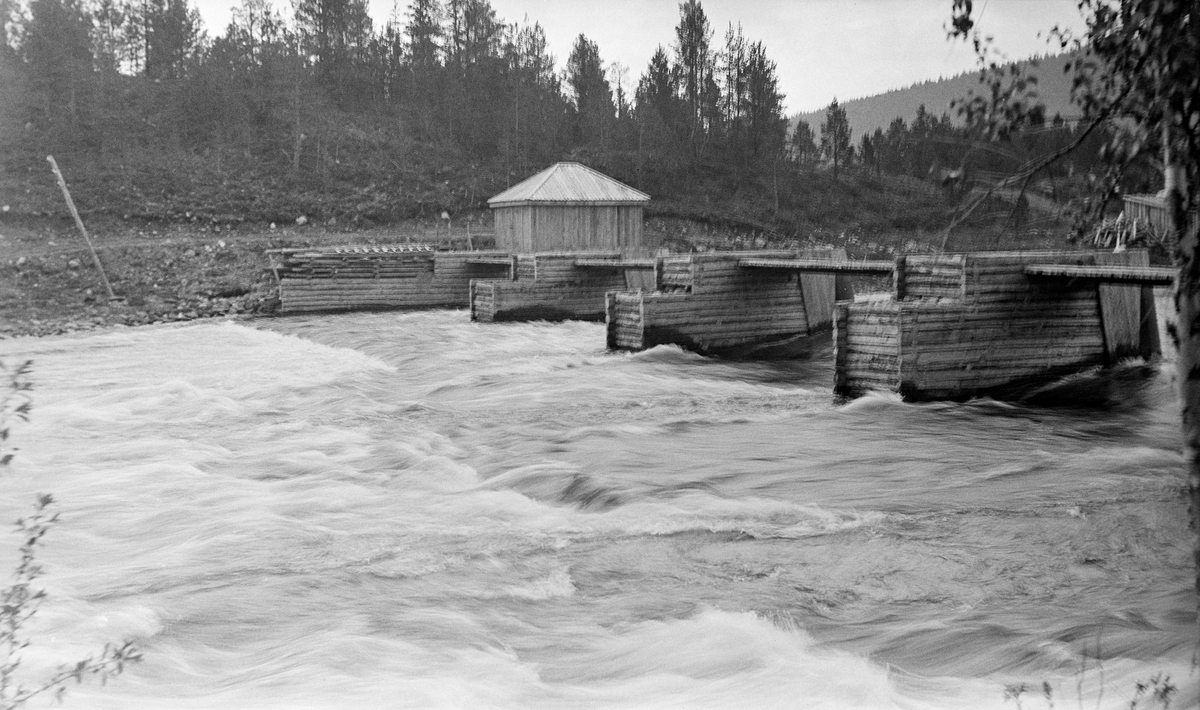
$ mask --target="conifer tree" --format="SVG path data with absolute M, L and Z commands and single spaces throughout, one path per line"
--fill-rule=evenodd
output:
M 371 31 L 371 21 L 367 12 L 366 0 L 297 0 L 295 7 L 295 20 L 302 44 L 310 55 L 315 58 L 319 79 L 326 85 L 341 93 L 350 77 L 351 65 L 360 52 L 367 46 Z
M 46 128 L 75 126 L 79 123 L 89 88 L 93 62 L 90 33 L 91 19 L 78 0 L 34 0 L 30 4 L 30 18 L 25 30 L 22 45 L 30 90 L 39 122 Z
M 808 166 L 813 164 L 817 158 L 818 152 L 815 140 L 815 135 L 810 125 L 805 120 L 798 120 L 790 138 L 789 152 L 792 160 L 799 166 Z
M 612 127 L 616 112 L 611 91 L 596 44 L 581 34 L 577 37 L 567 62 L 566 71 L 567 83 L 572 92 L 575 110 L 573 131 L 577 144 L 604 147 L 607 136 Z
M 710 45 L 713 33 L 699 0 L 685 0 L 680 6 L 681 18 L 676 28 L 675 57 L 675 70 L 680 78 L 680 90 L 688 111 L 687 134 L 691 142 L 693 151 L 700 153 L 709 126 L 707 122 L 718 114 L 719 91 L 714 78 L 715 69 L 714 58 Z
M 760 41 L 750 45 L 746 63 L 746 117 L 748 124 L 749 153 L 752 158 L 773 157 L 782 153 L 786 136 L 786 120 L 783 115 L 783 95 L 779 90 L 776 64 L 767 57 L 765 48 Z
M 187 0 L 147 0 L 142 18 L 144 25 L 144 71 L 147 76 L 156 79 L 182 77 L 186 63 L 198 49 L 201 27 L 198 11 L 193 7 L 189 7 Z
M 442 8 L 437 0 L 413 0 L 406 14 L 406 20 L 403 30 L 408 39 L 407 59 L 412 67 L 428 69 L 438 65 L 441 48 L 440 41 L 443 36 L 442 25 Z
M 821 126 L 821 150 L 823 155 L 833 163 L 834 179 L 837 180 L 840 165 L 846 162 L 851 149 L 851 129 L 844 108 L 840 106 L 835 98 L 826 111 L 826 117 Z

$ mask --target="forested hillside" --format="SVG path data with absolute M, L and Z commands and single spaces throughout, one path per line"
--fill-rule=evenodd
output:
M 183 0 L 32 0 L 26 9 L 2 0 L 8 40 L 0 49 L 6 190 L 13 209 L 37 209 L 48 202 L 43 180 L 33 180 L 46 153 L 56 153 L 82 191 L 96 193 L 90 208 L 160 217 L 224 213 L 256 219 L 280 219 L 301 213 L 378 220 L 477 207 L 489 195 L 559 159 L 576 158 L 657 195 L 671 195 L 717 165 L 719 175 L 752 181 L 777 173 L 787 135 L 775 67 L 762 44 L 732 30 L 718 41 L 698 1 L 682 4 L 680 22 L 639 78 L 634 95 L 611 81 L 597 45 L 580 34 L 559 73 L 539 24 L 508 24 L 483 0 L 414 0 L 404 14 L 378 28 L 367 15 L 365 0 L 299 0 L 293 17 L 281 17 L 266 0 L 243 0 L 228 27 L 211 37 L 202 32 L 196 11 Z
M 872 96 L 841 101 L 852 129 L 855 135 L 869 134 L 878 128 L 885 130 L 897 116 L 910 123 L 916 117 L 919 107 L 936 116 L 945 113 L 952 116 L 951 102 L 966 96 L 970 92 L 980 93 L 979 72 L 967 72 L 950 78 L 931 80 Z M 1068 120 L 1076 118 L 1080 111 L 1070 101 L 1071 79 L 1064 69 L 1071 55 L 1056 55 L 1017 63 L 1031 76 L 1037 77 L 1036 95 L 1045 105 L 1047 119 L 1052 120 L 1057 115 Z M 826 111 L 822 109 L 792 116 L 792 122 L 803 120 L 814 126 L 819 125 Z
M 307 221 L 353 227 L 452 217 L 487 221 L 486 198 L 558 160 L 578 160 L 652 194 L 650 214 L 791 239 L 846 233 L 897 235 L 937 231 L 952 221 L 958 204 L 981 180 L 1019 165 L 1033 153 L 1071 141 L 1074 127 L 1051 121 L 995 145 L 941 112 L 923 111 L 868 134 L 856 127 L 852 105 L 834 106 L 789 133 L 775 66 L 765 46 L 733 26 L 718 34 L 698 0 L 682 2 L 677 23 L 634 82 L 626 83 L 605 64 L 602 48 L 581 34 L 562 63 L 549 52 L 545 33 L 535 19 L 509 24 L 484 0 L 414 0 L 390 21 L 378 26 L 367 14 L 366 0 L 298 0 L 286 18 L 267 0 L 240 0 L 226 29 L 206 33 L 186 0 L 0 0 L 6 33 L 0 51 L 0 216 L 66 215 L 44 157 L 54 153 L 86 214 L 124 219 L 233 224 Z M 1044 174 L 1033 187 L 1049 199 L 1070 195 L 1066 175 L 1084 175 L 1096 161 L 1095 146 Z M 978 212 L 982 224 L 1047 230 L 1054 225 L 1054 209 L 1030 222 L 1002 207 Z

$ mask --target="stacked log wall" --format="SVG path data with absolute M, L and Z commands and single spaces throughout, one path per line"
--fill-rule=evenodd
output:
M 1026 300 L 996 300 L 969 305 L 958 302 L 925 301 L 899 304 L 900 368 L 899 392 L 913 398 L 953 398 L 985 392 L 1014 383 L 1060 375 L 1104 362 L 1106 356 L 1098 301 L 1094 285 L 1040 289 L 1038 294 Z
M 644 305 L 644 294 L 640 292 L 608 292 L 606 299 L 607 345 L 609 349 L 638 351 L 645 348 L 643 311 Z
M 678 256 L 668 256 L 663 259 L 662 271 L 660 288 L 664 290 L 676 290 L 690 292 L 693 284 L 693 258 L 687 254 Z
M 838 304 L 837 361 L 836 389 L 854 394 L 871 389 L 889 389 L 915 399 L 959 398 L 986 393 L 995 393 L 1015 385 L 1054 377 L 1094 365 L 1112 362 L 1124 350 L 1147 349 L 1142 337 L 1146 319 L 1155 317 L 1141 286 L 1100 284 L 1083 279 L 1032 279 L 1024 274 L 1025 265 L 1047 263 L 1077 265 L 1111 264 L 1146 265 L 1148 258 L 1144 251 L 1115 254 L 1092 252 L 1000 252 L 944 256 L 910 256 L 903 260 L 903 300 L 844 302 Z
M 500 256 L 494 253 L 413 251 L 379 252 L 329 252 L 315 251 L 288 255 L 279 269 L 280 313 L 294 313 L 407 308 L 462 307 L 469 303 L 470 278 L 509 272 L 505 266 L 471 264 L 470 259 L 482 256 Z
M 782 259 L 797 258 L 798 254 L 794 251 L 759 251 L 755 252 L 711 252 L 692 255 L 691 284 L 691 294 L 709 294 L 738 293 L 787 282 L 798 284 L 794 274 L 785 271 L 753 270 L 740 267 L 738 262 L 742 259 L 750 257 L 759 258 Z
M 778 283 L 772 288 L 712 294 L 680 294 L 658 293 L 642 294 L 643 348 L 664 344 L 675 344 L 689 349 L 706 352 L 809 333 L 808 324 L 798 284 L 794 280 L 789 283 Z
M 904 284 L 904 298 L 962 298 L 964 294 L 965 280 L 963 255 L 910 255 L 905 257 L 903 278 Z
M 796 271 L 742 268 L 738 261 L 749 257 L 783 259 L 844 257 L 844 250 L 822 250 L 766 252 L 718 252 L 664 257 L 661 276 L 662 291 L 651 293 L 619 293 L 615 309 L 608 309 L 609 341 L 615 348 L 637 350 L 661 344 L 673 344 L 706 353 L 810 334 L 816 328 L 831 325 L 836 277 L 824 274 L 800 274 Z M 626 335 L 636 331 L 636 337 Z
M 521 254 L 517 256 L 518 262 L 516 280 L 528 282 L 535 280 L 536 266 L 535 256 L 532 254 Z
M 475 321 L 492 321 L 495 310 L 496 297 L 495 288 L 496 280 L 472 280 L 469 285 L 469 304 L 470 320 Z
M 573 283 L 515 282 L 479 280 L 472 283 L 471 306 L 473 319 L 482 322 L 541 320 L 605 320 L 605 295 L 616 290 L 611 284 L 601 282 L 589 284 Z
M 604 252 L 560 252 L 520 255 L 518 265 L 518 279 L 514 281 L 492 281 L 478 280 L 472 283 L 470 298 L 472 319 L 483 322 L 530 320 L 605 320 L 606 293 L 624 289 L 626 281 L 623 270 L 589 269 L 575 267 L 577 259 L 618 261 L 621 257 L 619 251 Z
M 834 327 L 835 392 L 854 394 L 872 390 L 897 391 L 900 386 L 900 355 L 899 304 L 892 301 L 878 300 L 874 301 L 839 302 L 835 308 Z

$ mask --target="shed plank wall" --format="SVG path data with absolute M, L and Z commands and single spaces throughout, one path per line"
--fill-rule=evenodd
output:
M 585 250 L 629 248 L 643 246 L 643 207 L 630 205 L 614 206 L 609 205 L 579 206 L 519 205 L 494 208 L 497 248 L 524 253 L 558 250 Z

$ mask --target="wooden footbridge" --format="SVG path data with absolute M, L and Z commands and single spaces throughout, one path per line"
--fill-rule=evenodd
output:
M 1026 276 L 1034 278 L 1053 278 L 1155 286 L 1172 285 L 1177 271 L 1171 268 L 1162 267 L 1109 265 L 1105 266 L 1055 264 L 1028 264 L 1021 269 Z M 901 261 L 871 260 L 778 259 L 765 259 L 759 258 L 739 259 L 738 266 L 744 268 L 777 269 L 813 273 L 858 274 L 885 274 L 890 275 L 903 274 L 905 257 Z

